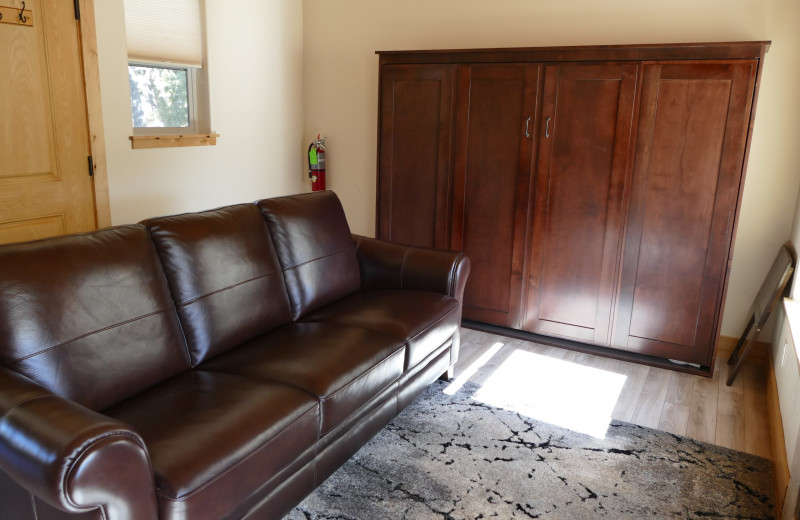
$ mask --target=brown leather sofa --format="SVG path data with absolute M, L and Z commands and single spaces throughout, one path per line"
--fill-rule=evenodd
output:
M 407 247 L 351 235 L 340 202 L 331 191 L 230 206 L 203 212 L 152 219 L 141 224 L 0 247 L 0 517 L 15 519 L 187 519 L 280 518 L 332 473 L 427 386 L 454 365 L 458 354 L 462 294 L 470 263 L 464 255 L 453 252 Z

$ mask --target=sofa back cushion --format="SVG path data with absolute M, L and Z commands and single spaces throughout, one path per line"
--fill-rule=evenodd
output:
M 7 367 L 26 376 L 53 392 L 95 410 L 101 410 L 191 367 L 165 277 L 145 226 L 133 225 L 33 242 L 0 246 L 0 362 Z
M 292 307 L 292 318 L 297 320 L 312 311 L 355 292 L 360 288 L 360 273 L 353 240 L 342 206 L 337 196 L 331 190 L 313 193 L 262 200 L 258 205 L 269 226 L 283 270 Z
M 165 270 L 187 341 L 194 365 L 214 356 L 275 327 L 291 321 L 290 308 L 282 272 L 265 222 L 255 204 L 241 204 L 203 212 L 151 219 L 146 222 Z

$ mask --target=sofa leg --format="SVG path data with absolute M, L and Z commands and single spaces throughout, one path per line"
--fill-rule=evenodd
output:
M 439 378 L 439 380 L 446 381 L 451 381 L 454 377 L 454 366 L 450 366 L 445 373 L 442 374 Z

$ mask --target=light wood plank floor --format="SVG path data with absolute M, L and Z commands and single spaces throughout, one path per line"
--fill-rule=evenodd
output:
M 725 386 L 727 370 L 726 359 L 718 359 L 713 379 L 591 355 L 469 329 L 463 327 L 460 357 L 455 369 L 455 381 L 469 381 L 483 385 L 495 375 L 508 380 L 511 373 L 519 374 L 519 364 L 523 360 L 546 367 L 549 372 L 558 369 L 557 382 L 555 391 L 539 389 L 529 399 L 557 399 L 584 383 L 594 385 L 582 390 L 586 396 L 603 391 L 592 378 L 583 367 L 594 369 L 602 381 L 609 381 L 622 387 L 613 397 L 611 418 L 665 431 L 768 458 L 772 456 L 766 401 L 766 366 L 746 363 L 732 387 Z M 525 377 L 515 377 L 520 386 L 514 387 L 512 382 L 504 381 L 504 387 L 512 388 L 511 392 L 532 392 L 532 381 L 524 381 Z M 566 401 L 564 406 L 568 411 L 575 401 Z M 576 407 L 574 413 L 586 414 Z

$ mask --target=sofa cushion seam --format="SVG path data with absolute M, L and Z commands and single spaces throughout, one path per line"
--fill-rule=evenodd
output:
M 448 312 L 416 334 L 412 337 L 407 338 L 406 341 L 409 342 L 413 341 L 432 327 L 449 317 L 453 312 L 457 311 L 458 305 L 456 306 L 448 311 Z
M 191 369 L 194 371 L 198 371 L 231 375 L 238 376 L 263 383 L 278 385 L 299 391 L 315 400 L 318 404 L 320 400 L 319 396 L 302 387 L 296 386 L 288 382 L 268 377 L 261 377 L 244 373 L 229 369 L 227 370 L 223 368 L 200 368 L 199 365 Z
M 226 519 L 231 512 L 239 508 L 242 504 L 246 502 L 253 497 L 249 496 L 240 499 L 237 503 L 233 505 L 224 513 L 216 519 Z M 291 461 L 275 472 L 275 475 L 271 476 L 270 480 L 283 471 L 296 461 L 296 459 Z M 314 455 L 311 460 L 308 461 L 308 463 L 313 463 L 315 462 L 317 455 L 316 449 L 318 444 L 319 443 L 315 443 L 313 447 L 314 447 Z M 314 464 L 314 469 L 316 473 L 316 465 Z M 295 475 L 290 475 L 289 478 L 290 478 Z M 268 492 L 267 495 L 268 495 L 272 492 Z
M 178 315 L 178 311 L 174 299 L 174 291 L 170 280 L 166 273 L 162 257 L 150 226 L 145 225 L 152 251 L 154 251 L 156 259 L 158 260 L 159 270 L 161 280 L 166 284 L 168 297 L 171 304 L 171 309 L 180 332 L 180 337 L 182 340 L 182 349 L 189 366 L 193 366 L 192 354 L 189 347 L 185 329 Z
M 404 252 L 403 258 L 401 263 L 400 276 L 400 281 L 399 279 L 400 284 L 399 289 L 403 291 L 405 284 L 405 273 L 407 260 L 411 250 L 410 248 L 406 248 Z
M 286 267 L 282 267 L 284 272 L 298 268 L 316 261 L 331 257 L 345 253 L 351 251 L 355 253 L 355 246 L 350 247 L 341 249 L 328 254 L 316 257 L 303 262 L 298 263 L 294 265 Z
M 393 356 L 407 347 L 403 344 L 401 349 L 396 350 L 365 371 L 355 379 L 349 382 L 332 393 L 326 396 L 319 398 L 321 404 L 333 398 L 338 394 L 357 382 L 365 376 L 375 370 L 383 364 L 388 363 Z M 391 381 L 387 386 L 391 384 Z
M 369 404 L 369 400 L 351 412 L 332 428 L 325 433 L 320 435 L 320 439 L 328 435 L 338 427 L 344 424 L 360 411 L 365 405 Z M 389 389 L 394 385 L 397 385 L 394 391 L 398 391 L 400 386 L 400 378 L 398 377 L 382 388 L 370 396 L 370 399 L 376 398 Z M 380 402 L 367 409 L 368 412 L 376 407 L 380 405 Z M 388 393 L 387 398 L 390 397 L 392 392 Z M 327 449 L 329 445 L 324 448 Z
M 45 353 L 58 349 L 76 341 L 116 328 L 144 319 L 168 312 L 169 311 L 165 309 L 156 311 L 133 318 L 89 332 L 36 352 L 7 362 L 8 365 L 20 363 L 21 362 Z
M 281 271 L 275 271 L 262 275 L 261 275 L 233 284 L 226 287 L 209 292 L 205 294 L 177 302 L 177 305 L 182 306 L 186 306 L 211 296 L 258 280 L 281 274 Z
M 34 520 L 39 520 L 38 515 L 38 513 L 36 505 L 36 497 L 32 493 L 30 494 L 32 506 L 32 511 L 34 516 Z

